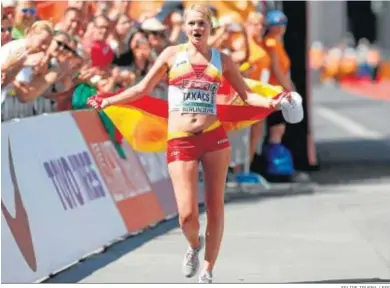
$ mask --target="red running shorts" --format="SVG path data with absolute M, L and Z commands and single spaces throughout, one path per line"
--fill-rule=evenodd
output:
M 217 128 L 197 134 L 184 137 L 172 138 L 167 142 L 167 162 L 169 163 L 175 161 L 190 161 L 195 160 L 199 161 L 202 156 L 207 153 L 216 151 L 224 149 L 230 147 L 230 143 L 225 130 L 221 124 Z

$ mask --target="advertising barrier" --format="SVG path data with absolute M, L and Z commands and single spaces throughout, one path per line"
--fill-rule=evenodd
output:
M 168 168 L 165 153 L 158 153 L 154 154 L 148 153 L 141 153 L 137 152 L 137 155 L 140 160 L 143 169 L 146 173 L 148 175 L 151 186 L 157 197 L 160 204 L 163 209 L 165 217 L 169 218 L 177 213 L 177 208 L 176 201 L 174 197 L 172 184 L 168 174 Z M 131 149 L 127 142 L 125 145 L 127 149 Z
M 125 226 L 84 140 L 71 114 L 55 114 L 48 116 L 38 116 L 14 123 L 2 124 L 2 167 L 1 171 L 2 177 L 1 187 L 2 195 L 2 283 L 27 283 L 36 281 L 72 263 L 127 233 Z
M 152 189 L 147 175 L 143 169 L 138 158 L 131 149 L 127 149 L 126 154 L 127 159 L 121 159 L 115 149 L 97 114 L 93 111 L 80 111 L 72 113 L 83 136 L 99 168 L 100 173 L 105 181 L 127 228 L 130 233 L 135 232 L 163 220 L 165 216 L 156 196 Z
M 2 283 L 30 283 L 40 281 L 52 274 L 61 270 L 93 252 L 127 235 L 138 233 L 144 229 L 155 225 L 165 219 L 169 219 L 177 215 L 177 207 L 169 174 L 165 153 L 136 153 L 126 141 L 121 145 L 125 156 L 118 154 L 96 111 L 75 111 L 38 116 L 12 122 L 2 123 L 2 158 L 1 162 L 2 216 Z M 198 197 L 199 203 L 204 202 L 203 187 L 200 182 Z

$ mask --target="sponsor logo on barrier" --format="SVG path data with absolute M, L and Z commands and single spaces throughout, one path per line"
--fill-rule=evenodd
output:
M 15 217 L 12 217 L 2 200 L 1 203 L 1 207 L 3 214 L 18 247 L 23 257 L 30 268 L 34 273 L 37 269 L 37 263 L 36 258 L 28 216 L 22 200 L 20 191 L 16 175 L 10 140 L 8 137 L 8 150 L 9 168 L 11 180 L 14 189 L 15 209 Z
M 148 176 L 149 179 L 151 183 L 155 183 L 162 180 L 167 179 L 169 178 L 168 169 L 165 153 L 143 153 L 137 152 L 137 155 L 141 163 L 144 170 Z M 175 152 L 179 153 L 181 152 L 177 151 Z M 176 151 L 172 152 L 173 153 Z
M 78 153 L 69 155 L 68 156 L 49 160 L 43 163 L 47 176 L 51 179 L 57 193 L 64 209 L 74 209 L 78 206 L 82 206 L 89 202 L 106 196 L 104 190 L 103 186 L 99 179 L 96 171 L 94 170 L 92 161 L 88 152 L 83 151 Z
M 90 143 L 91 151 L 100 170 L 115 200 L 118 201 L 124 200 L 147 192 L 150 192 L 151 188 L 146 177 L 143 172 L 139 164 L 137 166 L 137 161 L 132 152 L 127 151 L 127 157 L 132 161 L 128 161 L 121 159 L 110 141 L 104 141 L 106 142 Z
M 126 142 L 122 146 L 127 158 L 125 159 L 120 158 L 95 111 L 81 111 L 72 114 L 81 131 L 102 176 L 112 196 L 126 226 L 129 232 L 132 232 L 144 228 L 161 220 L 164 218 L 164 214 L 156 196 L 152 188 L 147 175 L 143 169 L 141 163 L 131 147 Z
M 2 173 L 2 232 L 2 253 L 1 281 L 5 283 L 28 283 L 35 282 L 73 263 L 86 255 L 126 234 L 128 230 L 106 186 L 92 155 L 71 114 L 69 112 L 51 115 L 34 117 L 15 123 L 2 123 Z M 58 127 L 62 129 L 58 134 Z
M 137 154 L 144 169 L 147 174 L 152 186 L 152 188 L 156 195 L 160 204 L 164 211 L 166 217 L 169 217 L 177 213 L 177 209 L 176 200 L 174 196 L 172 183 L 168 172 L 168 167 L 166 157 L 166 153 L 142 153 L 138 152 Z

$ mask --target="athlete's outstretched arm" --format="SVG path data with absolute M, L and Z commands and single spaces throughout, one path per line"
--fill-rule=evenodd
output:
M 263 107 L 273 109 L 278 108 L 280 101 L 272 99 L 261 97 L 253 92 L 248 86 L 242 76 L 238 68 L 231 58 L 231 57 L 221 52 L 222 57 L 223 69 L 223 76 L 227 79 L 234 89 L 243 100 L 247 104 L 252 106 Z
M 167 47 L 159 56 L 156 61 L 152 67 L 143 79 L 137 84 L 129 88 L 114 96 L 103 99 L 99 105 L 95 100 L 88 103 L 95 108 L 104 108 L 111 105 L 119 104 L 136 100 L 151 92 L 154 88 L 163 78 L 167 72 L 169 68 L 169 60 L 175 50 L 175 47 Z

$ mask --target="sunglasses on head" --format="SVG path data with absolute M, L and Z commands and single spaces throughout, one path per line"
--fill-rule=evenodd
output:
M 57 40 L 55 40 L 59 48 L 62 48 L 67 51 L 72 53 L 73 55 L 77 55 L 76 51 L 75 51 L 69 46 L 65 43 L 61 41 Z
M 157 36 L 164 37 L 165 33 L 164 35 L 164 32 L 158 31 L 149 31 L 148 33 L 154 36 Z
M 25 14 L 31 14 L 29 15 L 34 16 L 36 13 L 36 9 L 34 8 L 22 8 L 21 11 Z
M 1 27 L 1 32 L 4 33 L 8 31 L 10 34 L 13 28 L 11 27 Z

